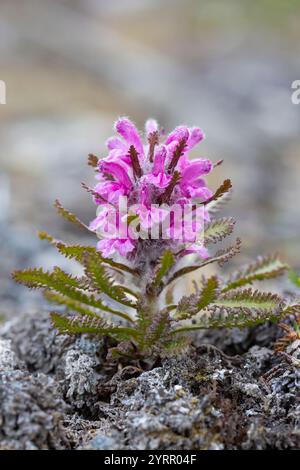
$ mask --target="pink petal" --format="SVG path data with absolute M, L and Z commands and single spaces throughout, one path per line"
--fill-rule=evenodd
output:
M 118 204 L 118 203 L 120 196 L 126 195 L 128 194 L 128 190 L 122 183 L 115 181 L 105 181 L 104 183 L 100 182 L 102 183 L 97 184 L 94 191 L 100 195 L 101 197 L 99 201 L 100 202 L 96 201 L 97 203 L 102 204 L 106 201 L 113 204 Z
M 190 129 L 189 138 L 187 144 L 187 149 L 190 150 L 194 147 L 205 138 L 205 134 L 204 133 L 201 129 L 197 127 L 194 127 Z
M 158 175 L 156 175 L 150 174 L 145 176 L 145 177 L 150 184 L 152 184 L 158 188 L 163 189 L 167 187 L 170 182 L 171 178 L 171 176 L 169 176 L 163 173 L 158 173 Z
M 149 137 L 149 135 L 157 131 L 158 131 L 158 124 L 156 120 L 152 119 L 148 119 L 146 122 L 145 127 L 145 129 L 147 137 Z
M 89 225 L 89 229 L 92 231 L 97 231 L 98 227 L 102 225 L 104 220 L 105 220 L 105 215 L 101 214 L 91 221 Z
M 186 153 L 182 155 L 178 163 L 177 168 L 182 174 L 186 167 L 190 165 L 190 162 L 188 158 L 188 156 Z
M 102 160 L 103 161 L 110 162 L 114 162 L 118 163 L 123 162 L 130 167 L 132 166 L 131 159 L 129 155 L 128 154 L 128 150 L 126 146 L 125 150 L 119 149 L 113 149 L 109 152 L 108 156 L 101 160 L 100 159 L 99 166 Z
M 164 172 L 164 168 L 166 156 L 167 154 L 167 150 L 165 146 L 161 146 L 158 151 L 155 155 L 154 160 L 152 172 L 154 175 L 158 175 L 158 173 L 163 172 Z
M 197 254 L 203 259 L 208 259 L 210 256 L 208 251 L 203 245 L 199 245 L 195 243 L 196 244 L 193 244 L 186 249 L 184 254 L 193 254 L 193 253 Z
M 150 189 L 148 185 L 147 184 L 143 184 L 143 185 L 141 188 L 139 195 L 139 203 L 140 205 L 148 207 L 151 204 L 150 199 Z
M 100 240 L 97 245 L 98 252 L 99 251 L 101 251 L 103 256 L 105 257 L 109 257 L 117 252 L 122 256 L 126 257 L 126 255 L 134 250 L 135 246 L 130 240 L 131 239 L 103 239 L 105 240 Z
M 171 176 L 165 174 L 165 162 L 167 151 L 165 146 L 161 146 L 154 158 L 153 168 L 151 173 L 144 176 L 144 180 L 151 184 L 152 184 L 161 189 L 166 187 L 169 183 L 171 179 Z
M 127 145 L 119 138 L 115 136 L 114 137 L 110 137 L 106 142 L 106 145 L 109 150 L 115 150 L 115 149 L 124 151 L 126 154 L 127 150 Z
M 129 238 L 127 239 L 116 240 L 116 242 L 114 246 L 117 251 L 118 251 L 120 255 L 125 257 L 128 253 L 132 252 L 135 248 L 135 246 L 131 241 Z
M 115 124 L 115 128 L 116 130 L 124 139 L 129 145 L 133 145 L 139 154 L 142 155 L 144 154 L 143 146 L 138 130 L 134 124 L 127 118 L 125 117 L 120 117 Z
M 187 166 L 182 174 L 182 178 L 189 179 L 193 180 L 200 176 L 204 174 L 208 174 L 213 169 L 213 165 L 211 161 L 206 159 L 202 159 L 202 160 L 198 159 L 200 160 L 195 160 L 190 163 L 191 164 Z
M 100 170 L 102 173 L 106 173 L 116 178 L 117 181 L 124 185 L 126 189 L 130 190 L 131 189 L 133 185 L 131 180 L 128 175 L 128 173 L 122 165 L 114 162 L 109 162 L 102 160 L 99 165 L 100 166 Z
M 178 142 L 184 139 L 185 140 L 187 141 L 189 138 L 189 129 L 185 126 L 178 126 L 169 134 L 165 142 L 166 145 L 170 144 L 171 142 L 176 141 Z
M 206 187 L 200 187 L 198 188 L 190 188 L 190 194 L 192 198 L 201 198 L 203 202 L 204 201 L 205 201 L 211 197 L 212 197 L 213 193 L 211 190 Z
M 114 240 L 112 239 L 102 239 L 104 240 L 100 240 L 97 244 L 97 250 L 101 252 L 104 257 L 108 257 L 112 255 L 115 251 L 113 247 L 113 244 Z

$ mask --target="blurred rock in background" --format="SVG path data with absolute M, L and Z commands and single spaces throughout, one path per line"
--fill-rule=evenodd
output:
M 224 158 L 226 163 L 209 178 L 212 188 L 230 175 L 236 191 L 227 212 L 239 219 L 237 232 L 244 240 L 243 259 L 267 251 L 278 250 L 296 268 L 300 268 L 300 221 L 298 203 L 300 199 L 300 107 L 291 103 L 291 83 L 300 77 L 300 4 L 298 0 L 257 0 L 250 2 L 214 0 L 116 0 L 112 2 L 101 0 L 0 0 L 0 79 L 7 83 L 7 104 L 0 107 L 0 314 L 33 308 L 40 297 L 13 285 L 9 275 L 12 269 L 39 263 L 46 267 L 63 263 L 49 248 L 35 239 L 36 229 L 45 229 L 57 236 L 63 236 L 74 240 L 85 235 L 66 225 L 56 215 L 51 203 L 57 197 L 87 222 L 94 217 L 95 207 L 81 188 L 80 181 L 93 182 L 93 172 L 85 165 L 88 152 L 103 156 L 105 139 L 111 135 L 113 122 L 118 115 L 129 115 L 140 127 L 148 116 L 156 117 L 167 130 L 180 123 L 203 126 L 208 139 L 198 147 L 198 154 L 216 160 Z

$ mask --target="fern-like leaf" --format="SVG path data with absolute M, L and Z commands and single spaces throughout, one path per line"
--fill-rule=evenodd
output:
M 206 209 L 210 214 L 214 214 L 214 215 L 221 211 L 229 202 L 231 200 L 232 192 L 230 189 L 229 191 L 220 196 L 217 200 L 212 200 L 206 204 Z
M 199 311 L 203 309 L 212 303 L 216 297 L 219 285 L 219 284 L 218 280 L 216 276 L 212 276 L 206 281 L 204 286 L 201 291 L 196 306 L 198 310 Z
M 226 284 L 222 291 L 222 292 L 226 292 L 246 285 L 251 284 L 255 281 L 260 281 L 268 279 L 274 278 L 284 273 L 288 269 L 288 265 L 281 262 L 277 255 L 270 255 L 272 256 L 259 257 L 255 262 L 245 266 L 245 267 L 230 276 L 229 280 Z
M 223 198 L 232 188 L 232 184 L 230 179 L 226 179 L 220 186 L 213 195 L 212 197 L 205 201 L 200 204 L 202 204 L 207 205 L 214 201 L 216 201 Z
M 160 266 L 154 280 L 154 286 L 158 286 L 163 278 L 169 271 L 173 266 L 175 262 L 174 256 L 172 252 L 170 250 L 166 250 L 163 255 L 161 259 L 159 264 Z
M 167 285 L 171 284 L 174 281 L 184 275 L 188 274 L 206 266 L 212 263 L 217 262 L 221 266 L 230 259 L 240 252 L 241 240 L 237 237 L 235 245 L 229 247 L 223 250 L 221 250 L 214 256 L 206 260 L 202 263 L 197 265 L 187 266 L 182 268 L 175 272 L 171 278 L 170 278 L 166 284 Z
M 204 245 L 207 245 L 211 243 L 216 243 L 223 240 L 224 238 L 232 233 L 234 228 L 235 222 L 234 218 L 222 218 L 220 219 L 216 219 L 211 222 L 205 227 L 204 232 Z
M 44 295 L 45 299 L 49 302 L 61 305 L 66 307 L 70 311 L 76 311 L 81 314 L 86 316 L 97 317 L 97 313 L 86 305 L 78 301 L 71 298 L 49 290 L 45 290 Z
M 156 345 L 163 344 L 168 337 L 170 329 L 171 320 L 167 311 L 166 310 L 160 311 L 155 314 L 151 319 L 151 323 L 147 329 L 143 341 L 144 348 L 151 347 L 152 345 Z
M 213 276 L 211 278 L 207 279 L 199 293 L 193 294 L 188 297 L 183 297 L 179 303 L 177 309 L 175 313 L 175 318 L 179 320 L 190 318 L 211 304 L 215 299 L 217 295 L 218 291 L 219 283 L 217 277 Z
M 210 304 L 202 313 L 199 319 L 195 325 L 187 325 L 173 331 L 177 333 L 181 332 L 207 328 L 217 328 L 226 327 L 226 328 L 254 326 L 268 321 L 277 322 L 283 317 L 283 301 L 279 296 L 269 293 L 263 293 L 247 289 L 243 290 L 224 294 Z
M 41 288 L 55 292 L 61 295 L 59 303 L 69 306 L 70 299 L 78 304 L 82 304 L 104 311 L 111 313 L 120 317 L 128 321 L 133 321 L 130 316 L 125 313 L 115 310 L 107 306 L 100 300 L 96 299 L 94 295 L 88 295 L 82 290 L 86 288 L 85 283 L 56 267 L 52 272 L 43 271 L 43 269 L 31 269 L 23 271 L 15 271 L 13 274 L 13 278 L 18 282 L 25 285 L 30 288 Z M 66 303 L 62 302 L 63 298 L 66 298 Z
M 160 357 L 164 358 L 165 357 L 171 357 L 180 354 L 184 353 L 188 348 L 190 346 L 190 342 L 188 338 L 183 336 L 179 336 L 179 334 L 176 338 L 171 331 L 170 338 L 163 345 L 163 347 L 160 352 Z
M 109 297 L 122 304 L 131 307 L 135 307 L 135 303 L 128 299 L 126 292 L 137 297 L 137 295 L 128 289 L 122 286 L 114 284 L 112 279 L 101 262 L 101 257 L 96 256 L 86 252 L 85 258 L 83 263 L 85 268 L 85 273 L 87 277 L 91 282 L 92 286 L 99 292 L 101 292 L 105 294 Z
M 221 294 L 219 298 L 215 300 L 212 304 L 218 307 L 246 308 L 255 309 L 259 309 L 266 310 L 270 312 L 282 305 L 282 299 L 278 295 L 274 294 L 261 292 L 248 288 L 249 289 L 238 290 L 238 291 Z
M 59 214 L 60 215 L 67 220 L 82 228 L 89 230 L 89 227 L 85 224 L 79 219 L 71 212 L 63 207 L 59 200 L 56 200 L 54 204 L 54 206 L 57 210 Z
M 81 334 L 83 333 L 94 334 L 102 336 L 110 336 L 120 340 L 131 338 L 136 336 L 136 333 L 134 329 L 126 327 L 113 326 L 105 320 L 101 318 L 86 316 L 81 316 L 66 317 L 52 311 L 51 316 L 52 322 L 55 328 L 62 334 Z
M 53 272 L 43 271 L 43 268 L 35 268 L 22 271 L 16 271 L 13 273 L 13 277 L 16 281 L 25 285 L 30 288 L 48 288 L 60 291 L 64 294 L 68 296 L 71 290 L 80 289 L 83 287 L 80 282 L 77 278 L 65 272 L 58 267 L 55 267 Z
M 98 259 L 101 259 L 101 262 L 117 270 L 126 272 L 132 275 L 136 276 L 138 274 L 135 270 L 128 266 L 118 262 L 116 262 L 110 258 L 104 258 L 94 247 L 81 245 L 68 245 L 56 239 L 47 233 L 45 232 L 38 232 L 38 235 L 41 240 L 46 240 L 58 249 L 59 252 L 67 258 L 74 259 L 83 265 L 84 258 L 87 252 L 98 257 Z

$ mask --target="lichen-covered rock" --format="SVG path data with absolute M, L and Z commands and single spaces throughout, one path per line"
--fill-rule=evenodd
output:
M 48 314 L 41 313 L 29 315 L 11 323 L 0 330 L 0 335 L 9 340 L 16 354 L 26 365 L 30 372 L 41 372 L 52 375 L 60 385 L 64 399 L 75 409 L 84 409 L 90 415 L 93 402 L 97 401 L 97 387 L 100 381 L 107 380 L 104 370 L 101 371 L 101 362 L 105 357 L 103 350 L 103 341 L 98 339 L 88 339 L 84 337 L 72 337 L 64 335 L 58 335 L 52 326 Z
M 0 339 L 0 374 L 4 372 L 21 368 L 24 368 L 24 364 L 22 364 L 20 360 L 17 357 L 15 353 L 12 349 L 11 342 L 10 340 L 6 340 Z
M 64 404 L 59 394 L 56 389 L 54 381 L 51 378 L 41 374 L 34 376 L 21 371 L 5 372 L 0 374 L 0 447 L 3 449 L 24 449 L 28 450 L 41 449 L 60 449 L 65 448 L 68 444 L 65 438 L 65 434 L 62 424 L 63 420 Z
M 271 363 L 274 358 L 272 351 L 266 348 L 253 347 L 240 361 L 226 356 L 214 348 L 199 348 L 191 352 L 189 357 L 166 360 L 161 367 L 142 374 L 138 377 L 119 384 L 116 392 L 112 394 L 111 407 L 120 409 L 118 424 L 128 442 L 128 449 L 263 449 L 274 448 L 281 449 L 300 447 L 299 410 L 297 403 L 297 389 L 299 391 L 299 369 L 283 362 L 275 368 L 269 377 L 263 375 L 271 367 Z
M 42 373 L 31 375 L 25 368 L 11 348 L 10 340 L 0 340 L 0 449 L 9 449 L 61 449 L 68 446 L 62 424 L 66 407 L 61 397 L 54 380 Z
M 102 341 L 89 339 L 85 337 L 80 337 L 70 346 L 63 353 L 61 359 L 61 363 L 57 370 L 57 377 L 59 380 L 66 400 L 76 409 L 80 409 L 89 415 L 93 413 L 93 408 L 98 399 L 98 388 L 100 383 L 108 380 L 103 369 L 101 373 L 101 360 L 105 359 L 101 355 Z
M 74 343 L 74 338 L 60 335 L 58 335 L 52 327 L 49 319 L 49 315 L 45 312 L 39 312 L 35 314 L 31 314 L 15 319 L 3 326 L 0 330 L 0 337 L 11 340 L 12 347 L 20 359 L 24 361 L 30 371 L 35 371 L 44 372 L 45 374 L 52 373 L 60 362 L 62 353 L 68 345 Z
M 280 330 L 275 323 L 266 323 L 255 327 L 240 329 L 236 328 L 230 329 L 208 330 L 200 334 L 194 333 L 194 344 L 198 345 L 203 343 L 211 343 L 229 354 L 242 354 L 248 351 L 252 346 L 269 347 L 281 334 Z
M 267 341 L 267 326 L 243 333 L 233 332 L 224 336 L 210 332 L 202 337 L 202 344 L 192 347 L 185 356 L 163 360 L 160 366 L 144 372 L 139 364 L 113 365 L 105 360 L 107 350 L 105 342 L 97 338 L 57 336 L 51 327 L 49 317 L 38 313 L 7 324 L 0 331 L 0 448 L 29 449 L 71 448 L 78 449 L 255 449 L 296 449 L 300 447 L 300 406 L 298 401 L 300 380 L 299 357 L 299 343 L 291 344 L 286 354 L 275 355 Z M 270 338 L 274 339 L 277 334 L 271 326 Z M 218 345 L 204 344 L 207 340 Z M 236 355 L 239 349 L 245 353 Z

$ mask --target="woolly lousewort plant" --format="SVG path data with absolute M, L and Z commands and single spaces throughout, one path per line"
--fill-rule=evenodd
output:
M 146 122 L 145 144 L 135 126 L 128 118 L 120 118 L 114 126 L 118 135 L 107 140 L 108 155 L 100 159 L 94 155 L 89 155 L 89 164 L 96 172 L 97 185 L 93 189 L 84 184 L 84 188 L 91 194 L 97 207 L 97 217 L 87 226 L 57 201 L 55 205 L 60 215 L 72 222 L 96 234 L 100 239 L 95 247 L 66 244 L 43 232 L 39 235 L 56 247 L 61 254 L 82 264 L 84 274 L 76 278 L 56 266 L 51 273 L 38 268 L 14 272 L 15 279 L 31 288 L 42 288 L 47 300 L 65 307 L 65 312 L 51 312 L 53 326 L 62 334 L 93 334 L 110 338 L 110 356 L 142 359 L 153 358 L 178 352 L 187 345 L 187 332 L 205 328 L 242 327 L 256 325 L 270 320 L 275 322 L 300 305 L 287 305 L 279 295 L 260 292 L 250 287 L 253 282 L 279 276 L 288 267 L 276 256 L 262 257 L 226 278 L 215 275 L 207 277 L 199 275 L 199 269 L 214 263 L 222 265 L 240 251 L 240 239 L 226 249 L 212 250 L 211 246 L 220 242 L 234 230 L 233 218 L 216 218 L 217 213 L 225 202 L 231 190 L 231 182 L 228 178 L 214 193 L 207 187 L 204 177 L 220 164 L 201 158 L 189 160 L 189 152 L 205 137 L 201 129 L 179 126 L 166 137 L 153 119 Z M 173 290 L 185 275 L 194 273 L 194 292 L 177 300 Z

